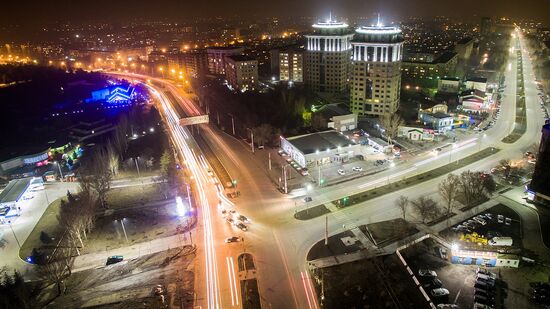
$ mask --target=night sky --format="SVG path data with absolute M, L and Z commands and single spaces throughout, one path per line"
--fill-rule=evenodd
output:
M 0 13 L 0 23 L 14 23 L 23 24 L 62 21 L 116 21 L 123 22 L 131 19 L 142 18 L 149 20 L 158 20 L 162 18 L 181 20 L 192 17 L 227 16 L 273 16 L 284 17 L 290 13 L 296 16 L 319 16 L 327 14 L 329 10 L 340 16 L 369 16 L 376 12 L 389 18 L 400 18 L 412 16 L 428 17 L 438 15 L 469 18 L 477 20 L 479 16 L 497 16 L 528 17 L 550 22 L 550 0 L 406 0 L 375 0 L 371 1 L 359 0 L 322 1 L 308 0 L 146 0 L 85 0 L 53 0 L 15 1 L 11 0 L 2 2 Z

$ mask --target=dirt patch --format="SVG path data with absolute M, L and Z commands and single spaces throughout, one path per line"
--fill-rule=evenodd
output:
M 414 234 L 419 231 L 413 225 L 400 218 L 392 220 L 379 222 L 366 225 L 359 226 L 360 230 L 366 235 L 369 236 L 369 232 L 377 243 L 379 245 L 385 245 Z
M 192 264 L 195 256 L 194 251 L 190 246 L 185 248 L 173 249 L 140 257 L 140 258 L 115 264 L 98 269 L 92 269 L 72 274 L 65 282 L 67 287 L 65 294 L 56 299 L 48 308 L 80 308 L 84 307 L 95 308 L 181 308 L 193 308 L 193 296 L 194 276 Z M 161 297 L 153 292 L 156 287 L 162 287 L 165 307 L 163 307 Z

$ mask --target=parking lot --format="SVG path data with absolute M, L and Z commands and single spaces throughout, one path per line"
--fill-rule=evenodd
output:
M 464 247 L 469 247 L 473 245 L 478 246 L 482 245 L 491 246 L 491 240 L 495 237 L 512 237 L 512 248 L 518 249 L 522 247 L 521 222 L 519 215 L 509 208 L 501 204 L 499 204 L 478 215 L 473 216 L 462 222 L 441 233 L 444 236 L 451 242 L 454 242 Z
M 401 252 L 401 253 L 413 271 L 423 287 L 435 304 L 455 304 L 462 308 L 472 308 L 474 303 L 474 294 L 478 265 L 472 265 L 452 264 L 446 259 L 442 258 L 439 252 L 440 245 L 432 240 L 428 239 Z M 495 308 L 500 308 L 504 293 L 502 293 L 501 284 L 496 273 L 497 278 L 493 289 L 486 288 L 488 299 L 493 299 L 486 302 L 494 302 Z M 442 288 L 448 290 L 448 295 L 438 297 L 432 295 L 432 290 Z M 435 272 L 435 276 L 425 275 L 419 275 L 419 270 L 431 270 Z M 498 268 L 491 268 L 491 272 L 498 271 Z M 478 296 L 482 293 L 478 288 Z M 478 297 L 478 301 L 484 301 L 483 299 Z

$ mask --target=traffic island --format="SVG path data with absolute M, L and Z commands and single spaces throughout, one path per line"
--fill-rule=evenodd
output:
M 294 214 L 294 217 L 299 220 L 307 220 L 312 219 L 332 212 L 323 204 L 312 207 L 310 207 L 304 210 L 299 211 Z
M 502 142 L 509 144 L 514 143 L 521 138 L 526 131 L 526 108 L 524 86 L 523 72 L 521 56 L 521 52 L 517 50 L 518 59 L 517 70 L 517 74 L 520 76 L 517 81 L 516 90 L 516 114 L 514 127 L 512 132 L 507 136 L 502 139 Z

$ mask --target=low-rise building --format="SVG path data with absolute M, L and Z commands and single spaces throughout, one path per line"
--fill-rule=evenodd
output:
M 416 125 L 408 124 L 410 125 L 399 126 L 398 132 L 397 136 L 408 139 L 414 141 L 433 141 L 435 137 L 435 133 L 433 129 L 429 129 L 422 125 Z
M 418 117 L 420 122 L 438 132 L 439 133 L 444 133 L 448 131 L 452 130 L 453 126 L 454 118 L 450 115 L 445 113 L 439 112 L 432 113 L 430 112 L 419 111 Z
M 459 93 L 460 87 L 460 79 L 455 77 L 443 77 L 438 80 L 438 92 L 445 93 L 451 93 L 449 94 Z
M 465 84 L 465 89 L 468 90 L 478 90 L 482 92 L 487 92 L 487 78 L 481 77 L 472 77 L 474 78 L 470 78 L 466 79 Z
M 485 111 L 489 106 L 489 101 L 484 91 L 476 90 L 467 90 L 462 92 L 459 96 L 459 102 L 461 105 L 461 109 L 467 112 L 475 112 L 479 113 Z
M 243 92 L 252 90 L 252 91 L 256 90 L 258 82 L 258 62 L 256 59 L 242 55 L 234 55 L 226 57 L 226 64 L 225 73 L 228 86 L 233 89 Z
M 354 157 L 361 154 L 361 145 L 357 144 L 342 134 L 333 130 L 321 132 L 286 138 L 281 137 L 281 149 L 288 154 L 296 162 L 303 168 L 310 168 L 315 166 L 327 164 L 333 162 L 345 162 Z

